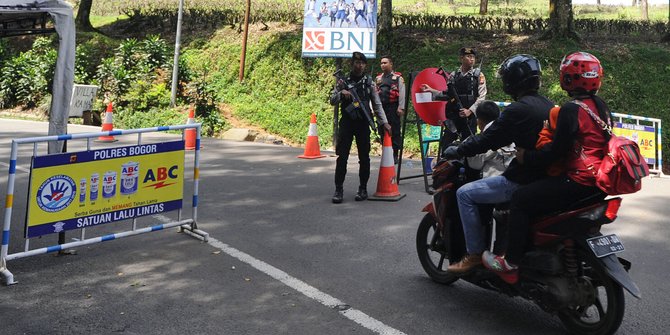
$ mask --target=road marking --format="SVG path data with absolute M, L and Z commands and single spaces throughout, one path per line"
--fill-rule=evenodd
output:
M 346 304 L 338 299 L 296 278 L 291 276 L 285 272 L 232 247 L 214 238 L 210 235 L 208 239 L 210 245 L 241 261 L 250 265 L 260 271 L 279 281 L 327 307 L 334 309 L 340 306 L 346 306 Z M 364 327 L 378 334 L 389 335 L 400 335 L 405 333 L 388 326 L 359 310 L 349 308 L 338 312 L 342 315 Z
M 336 298 L 306 283 L 267 263 L 257 259 L 214 238 L 210 235 L 208 238 L 208 244 L 237 259 L 292 288 L 297 291 L 331 309 L 337 309 L 340 314 L 362 326 L 380 335 L 406 335 L 404 332 L 390 327 L 359 310 L 352 308 L 347 308 L 339 311 L 340 306 L 348 306 L 347 304 Z M 168 222 L 173 221 L 163 215 L 152 215 L 161 221 Z

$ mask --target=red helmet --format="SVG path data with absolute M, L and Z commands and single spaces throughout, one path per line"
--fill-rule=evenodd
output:
M 603 75 L 603 70 L 600 61 L 594 56 L 585 52 L 575 52 L 564 57 L 560 66 L 560 83 L 563 90 L 570 92 L 588 92 L 595 93 L 601 86 L 601 79 Z

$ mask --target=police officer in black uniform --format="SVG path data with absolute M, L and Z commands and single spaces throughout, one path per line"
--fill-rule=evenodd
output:
M 391 134 L 394 163 L 397 164 L 398 160 L 399 151 L 402 145 L 401 128 L 401 119 L 404 114 L 405 104 L 405 97 L 406 91 L 404 80 L 401 73 L 394 71 L 393 59 L 388 55 L 380 57 L 380 62 L 382 73 L 377 74 L 376 81 L 377 89 L 387 118 L 392 129 Z M 380 135 L 383 139 L 383 129 L 380 129 Z
M 475 48 L 469 47 L 464 47 L 459 50 L 459 57 L 461 65 L 458 69 L 450 74 L 447 90 L 441 92 L 432 88 L 426 84 L 422 85 L 423 91 L 432 91 L 434 100 L 445 100 L 449 101 L 445 116 L 449 119 L 453 121 L 462 140 L 476 133 L 476 109 L 479 104 L 486 99 L 487 90 L 485 77 L 479 68 L 473 68 L 476 61 L 477 52 Z
M 391 131 L 391 127 L 388 122 L 373 80 L 365 71 L 367 60 L 364 54 L 359 52 L 354 52 L 351 59 L 351 71 L 348 77 L 338 80 L 337 86 L 330 98 L 330 103 L 334 105 L 340 103 L 340 115 L 338 135 L 336 147 L 336 153 L 338 157 L 336 161 L 335 182 L 335 192 L 332 198 L 332 203 L 341 203 L 343 199 L 343 185 L 347 170 L 347 165 L 352 143 L 355 136 L 359 160 L 359 187 L 355 198 L 356 202 L 368 199 L 367 184 L 370 174 L 370 163 L 369 152 L 371 147 L 370 142 L 370 136 L 371 132 L 367 117 L 363 114 L 370 110 L 371 102 L 378 121 L 386 131 Z M 355 102 L 351 93 L 348 89 L 352 84 L 361 102 Z

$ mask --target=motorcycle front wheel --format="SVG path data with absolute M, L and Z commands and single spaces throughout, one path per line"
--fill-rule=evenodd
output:
M 588 251 L 578 249 L 578 275 L 584 280 L 590 282 L 592 289 L 589 299 L 589 303 L 569 307 L 559 312 L 559 317 L 568 330 L 573 334 L 606 335 L 615 333 L 623 319 L 625 307 L 623 288 L 608 276 L 603 264 L 592 254 Z
M 430 278 L 436 282 L 447 285 L 452 283 L 459 279 L 458 277 L 445 271 L 450 263 L 444 242 L 437 227 L 437 223 L 434 217 L 428 213 L 423 218 L 418 228 L 416 238 L 416 246 L 419 259 L 423 268 Z

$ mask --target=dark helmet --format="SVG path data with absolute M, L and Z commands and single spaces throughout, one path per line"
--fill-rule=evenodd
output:
M 502 79 L 504 92 L 515 97 L 527 91 L 537 91 L 540 86 L 541 66 L 538 60 L 533 56 L 525 54 L 517 54 L 506 59 L 500 66 L 498 72 L 498 76 Z

